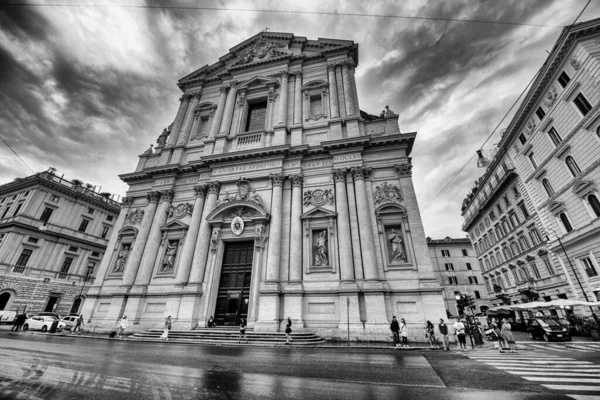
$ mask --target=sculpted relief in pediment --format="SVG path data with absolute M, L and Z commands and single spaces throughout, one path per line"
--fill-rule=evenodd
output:
M 246 64 L 257 61 L 264 60 L 274 57 L 291 54 L 291 51 L 286 49 L 286 44 L 271 41 L 261 37 L 257 42 L 238 56 L 239 60 L 236 64 Z

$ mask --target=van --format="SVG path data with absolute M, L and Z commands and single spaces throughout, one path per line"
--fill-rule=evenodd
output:
M 16 316 L 16 312 L 14 311 L 9 311 L 3 310 L 5 311 L 0 311 L 0 324 L 6 323 L 5 324 L 13 323 Z

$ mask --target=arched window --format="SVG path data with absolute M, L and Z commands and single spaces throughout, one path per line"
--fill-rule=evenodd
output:
M 71 308 L 70 314 L 79 314 L 79 310 L 81 305 L 82 299 L 83 298 L 79 297 L 75 299 Z
M 559 214 L 559 217 L 563 225 L 566 232 L 570 232 L 574 229 L 573 228 L 566 214 L 564 212 Z
M 6 306 L 7 306 L 11 296 L 11 294 L 10 292 L 6 292 L 1 294 L 0 295 L 0 310 L 5 310 Z
M 548 179 L 543 179 L 542 182 L 542 184 L 549 197 L 552 197 L 554 194 L 555 193 Z
M 565 160 L 566 163 L 570 171 L 574 177 L 578 176 L 581 172 L 581 171 L 572 156 L 567 156 Z
M 591 194 L 590 193 L 587 198 L 589 204 L 596 217 L 600 217 L 600 202 L 596 196 L 597 195 Z
M 599 138 L 600 138 L 600 126 L 596 129 L 596 133 Z

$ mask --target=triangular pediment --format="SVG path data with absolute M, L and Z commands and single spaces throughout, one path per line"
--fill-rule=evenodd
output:
M 229 221 L 238 216 L 247 221 L 260 221 L 265 222 L 270 220 L 270 215 L 266 212 L 262 206 L 254 202 L 246 200 L 235 200 L 217 206 L 206 218 L 207 221 L 212 224 Z
M 279 85 L 278 81 L 275 79 L 260 76 L 256 76 L 245 82 L 238 87 L 238 90 L 246 89 L 250 89 L 260 87 L 265 87 L 269 86 L 278 87 Z
M 337 213 L 320 207 L 317 207 L 313 209 L 304 213 L 301 217 L 301 219 L 308 219 L 329 218 L 335 218 L 337 217 Z
M 173 220 L 161 227 L 161 230 L 165 231 L 186 230 L 188 229 L 189 225 L 182 222 L 178 220 Z

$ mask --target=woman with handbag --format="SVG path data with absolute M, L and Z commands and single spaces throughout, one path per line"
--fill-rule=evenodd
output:
M 426 334 L 426 338 L 428 338 L 430 345 L 431 348 L 439 348 L 435 334 L 435 329 L 433 324 L 428 320 L 427 319 L 425 328 Z
M 160 339 L 164 339 L 168 342 L 168 338 L 169 332 L 171 328 L 171 316 L 168 316 L 165 320 L 163 333 L 160 337 Z

